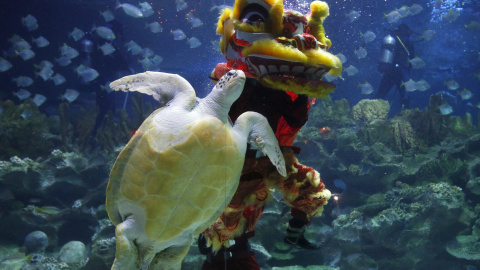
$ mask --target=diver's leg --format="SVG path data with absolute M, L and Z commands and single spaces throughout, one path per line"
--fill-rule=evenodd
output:
M 375 98 L 380 99 L 385 99 L 389 92 L 391 88 L 394 84 L 395 82 L 393 76 L 395 75 L 392 73 L 384 73 L 382 76 L 382 78 L 376 95 Z
M 404 85 L 402 85 L 402 82 L 406 82 L 410 80 L 410 74 L 409 69 L 400 69 L 402 70 L 398 71 L 396 76 L 399 78 L 396 81 L 397 88 L 399 89 L 399 93 L 401 98 L 402 107 L 407 108 L 408 108 L 410 104 L 409 95 Z

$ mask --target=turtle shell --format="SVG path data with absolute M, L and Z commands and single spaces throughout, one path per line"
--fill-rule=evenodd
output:
M 161 108 L 150 115 L 144 122 L 119 155 L 112 169 L 107 189 L 107 200 L 106 205 L 109 216 L 115 226 L 123 221 L 128 214 L 144 214 L 146 219 L 145 232 L 149 238 L 158 241 L 168 241 L 184 233 L 198 234 L 215 221 L 224 210 L 225 202 L 230 200 L 237 187 L 243 163 L 243 158 L 234 139 L 231 127 L 213 116 L 207 116 L 198 117 L 184 126 L 176 127 L 175 134 L 158 122 L 155 117 L 165 108 Z M 121 208 L 124 200 L 139 206 L 145 213 L 125 213 Z

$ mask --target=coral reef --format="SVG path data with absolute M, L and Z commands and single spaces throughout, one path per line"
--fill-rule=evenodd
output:
M 461 269 L 469 265 L 479 268 L 480 226 L 480 129 L 473 124 L 469 113 L 462 117 L 442 115 L 437 107 L 443 103 L 441 96 L 433 95 L 426 110 L 404 110 L 393 118 L 388 118 L 388 103 L 374 100 L 360 101 L 352 110 L 346 100 L 333 101 L 329 98 L 318 100 L 311 108 L 310 119 L 298 135 L 295 145 L 303 148 L 299 160 L 321 172 L 322 179 L 339 200 L 329 202 L 321 218 L 313 218 L 311 226 L 306 230 L 306 237 L 320 246 L 320 251 L 306 251 L 284 243 L 283 238 L 290 215 L 281 195 L 274 193 L 255 229 L 257 236 L 251 239 L 252 248 L 262 269 Z M 143 108 L 140 98 L 134 97 L 135 110 L 129 115 L 125 110 L 116 118 L 110 112 L 96 131 L 91 120 L 99 113 L 93 109 L 76 116 L 67 103 L 60 106 L 60 116 L 45 117 L 27 102 L 18 106 L 5 102 L 0 105 L 7 109 L 1 114 L 5 149 L 0 147 L 0 219 L 0 269 L 86 269 L 97 270 L 110 268 L 115 255 L 114 229 L 105 212 L 105 189 L 110 169 L 122 146 L 150 108 Z M 14 146 L 22 141 L 26 127 L 22 121 L 26 121 L 42 135 L 24 155 Z M 184 269 L 197 269 L 205 258 L 199 251 L 195 241 L 183 263 Z M 33 108 L 30 118 L 17 117 L 27 108 Z M 335 187 L 335 178 L 345 182 L 346 189 Z M 76 254 L 69 253 L 69 245 L 77 245 Z
M 4 102 L 0 100 L 0 107 L 4 109 L 0 116 L 0 160 L 4 160 L 14 156 L 34 158 L 47 154 L 50 152 L 54 144 L 58 139 L 55 135 L 50 133 L 51 129 L 47 118 L 44 114 L 40 113 L 37 106 L 32 101 L 28 100 L 17 106 L 13 102 L 8 100 Z
M 390 110 L 390 106 L 388 101 L 379 99 L 375 100 L 364 99 L 362 100 L 352 108 L 353 114 L 353 118 L 357 121 L 361 123 L 368 124 L 373 122 L 377 120 L 386 120 Z

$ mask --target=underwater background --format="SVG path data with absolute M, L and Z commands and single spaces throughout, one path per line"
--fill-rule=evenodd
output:
M 298 161 L 319 171 L 326 186 L 335 194 L 320 217 L 315 217 L 307 229 L 307 238 L 321 246 L 320 250 L 306 251 L 282 243 L 290 212 L 279 194 L 268 205 L 255 230 L 257 235 L 250 240 L 261 269 L 480 269 L 480 2 L 475 0 L 381 1 L 327 0 L 331 13 L 324 23 L 327 35 L 334 45 L 328 50 L 343 60 L 343 78 L 327 78 L 337 85 L 336 90 L 327 99 L 317 99 L 310 110 L 309 119 L 298 135 L 294 145 L 303 148 Z M 115 253 L 114 226 L 109 222 L 105 207 L 105 191 L 110 170 L 119 152 L 142 122 L 158 105 L 152 98 L 112 91 L 107 84 L 123 76 L 150 70 L 179 74 L 190 82 L 200 97 L 204 97 L 213 87 L 209 76 L 216 63 L 226 62 L 218 47 L 219 37 L 215 32 L 219 11 L 225 6 L 233 6 L 233 0 L 160 0 L 148 2 L 125 1 L 140 8 L 145 16 L 139 18 L 126 13 L 114 0 L 0 0 L 0 188 L 0 269 L 110 269 Z M 410 71 L 412 80 L 428 82 L 428 87 L 408 93 L 409 105 L 403 108 L 397 91 L 391 91 L 386 100 L 374 99 L 382 75 L 377 69 L 382 50 L 382 38 L 402 23 L 410 27 L 416 54 L 422 61 Z M 195 242 L 184 261 L 182 269 L 199 269 L 205 257 L 198 252 Z M 284 7 L 308 12 L 310 1 L 287 0 Z M 373 91 L 365 90 L 367 81 Z

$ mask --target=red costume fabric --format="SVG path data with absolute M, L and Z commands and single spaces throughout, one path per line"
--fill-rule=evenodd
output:
M 270 190 L 276 188 L 283 192 L 286 203 L 292 207 L 292 217 L 309 222 L 310 218 L 321 212 L 327 200 L 321 195 L 325 187 L 318 173 L 312 168 L 298 163 L 294 155 L 299 153 L 299 149 L 291 146 L 295 136 L 308 119 L 308 112 L 310 104 L 308 97 L 277 90 L 266 88 L 259 84 L 256 79 L 247 78 L 244 90 L 239 98 L 232 106 L 229 115 L 233 122 L 245 111 L 255 111 L 266 117 L 272 129 L 276 131 L 276 136 L 280 143 L 285 160 L 287 171 L 287 177 L 282 177 L 267 157 L 256 158 L 256 150 L 247 150 L 245 162 L 238 188 L 226 210 L 216 222 L 207 229 L 203 233 L 209 244 L 213 246 L 214 252 L 225 246 L 228 240 L 237 239 L 246 233 L 252 232 L 264 209 L 265 204 L 271 196 Z M 255 264 L 247 254 L 243 254 L 241 261 L 235 263 L 245 263 L 241 269 L 258 269 L 251 265 Z M 217 77 L 228 71 L 223 65 L 222 72 L 216 70 L 215 75 Z M 221 260 L 219 263 L 223 270 L 225 260 Z M 207 269 L 218 269 L 216 268 L 203 268 Z M 205 262 L 211 264 L 215 262 Z

